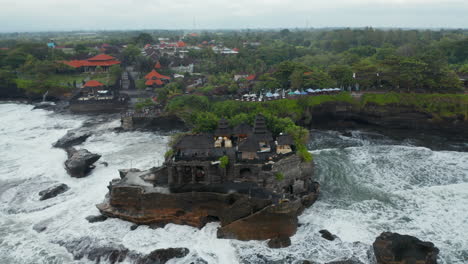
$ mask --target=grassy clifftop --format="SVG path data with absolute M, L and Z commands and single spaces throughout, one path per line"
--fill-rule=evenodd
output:
M 412 94 L 390 93 L 384 94 L 366 94 L 361 98 L 360 105 L 364 107 L 369 104 L 375 104 L 383 106 L 387 105 L 415 107 L 418 111 L 426 112 L 438 117 L 452 117 L 460 115 L 464 116 L 465 120 L 468 120 L 468 95 L 464 94 Z

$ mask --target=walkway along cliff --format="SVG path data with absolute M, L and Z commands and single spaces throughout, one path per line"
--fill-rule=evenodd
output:
M 290 136 L 286 135 L 273 136 L 266 127 L 265 118 L 260 115 L 256 118 L 253 129 L 246 123 L 231 129 L 226 120 L 221 119 L 217 130 L 212 134 L 188 134 L 181 137 L 173 147 L 162 167 L 141 171 L 134 169 L 120 171 L 120 179 L 114 179 L 109 186 L 109 192 L 104 202 L 96 206 L 106 216 L 121 218 L 139 224 L 162 226 L 169 223 L 188 225 L 200 228 L 209 222 L 219 221 L 218 237 L 245 240 L 262 240 L 278 238 L 287 238 L 295 234 L 297 227 L 297 216 L 316 201 L 319 193 L 319 184 L 313 181 L 313 173 L 314 167 L 312 162 L 305 162 L 296 154 L 294 142 Z

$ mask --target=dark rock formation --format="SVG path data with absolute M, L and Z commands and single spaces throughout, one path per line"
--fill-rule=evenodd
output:
M 106 261 L 112 264 L 117 263 L 123 262 L 127 257 L 128 253 L 129 255 L 129 250 L 125 248 L 99 247 L 101 248 L 95 248 L 91 249 L 87 256 L 88 259 L 97 263 L 105 262 Z
M 378 264 L 406 264 L 410 263 L 419 264 L 436 264 L 439 251 L 439 249 L 435 247 L 433 243 L 429 242 L 424 242 L 415 237 L 388 232 L 384 232 L 377 238 L 373 244 L 374 251 Z
M 309 109 L 310 110 L 300 122 L 303 126 L 319 128 L 348 129 L 366 127 L 372 127 L 386 129 L 420 130 L 426 132 L 430 131 L 435 132 L 463 135 L 468 134 L 468 122 L 462 117 L 452 117 L 436 118 L 430 114 L 422 111 L 413 106 L 391 105 L 380 105 L 369 103 L 363 107 L 345 102 L 327 102 Z
M 283 248 L 288 247 L 291 245 L 291 241 L 289 237 L 277 237 L 279 238 L 275 238 L 268 241 L 268 246 L 271 248 Z
M 78 145 L 86 141 L 86 139 L 90 137 L 92 133 L 87 132 L 77 131 L 69 131 L 69 132 L 55 143 L 53 145 L 54 147 L 59 148 L 63 148 L 65 149 L 73 146 Z
M 70 189 L 69 188 L 66 184 L 58 184 L 47 189 L 39 192 L 40 200 L 44 200 L 49 199 L 55 197 L 60 194 L 65 192 Z
M 139 226 L 140 225 L 135 224 L 131 226 L 130 229 L 132 231 L 136 230 Z
M 353 259 L 347 259 L 349 260 L 344 260 L 329 262 L 325 264 L 364 264 L 361 261 Z
M 139 264 L 163 264 L 174 258 L 182 258 L 188 255 L 189 251 L 187 248 L 177 248 L 157 249 L 146 255 L 135 251 L 130 250 L 121 245 L 114 245 L 94 247 L 95 242 L 88 238 L 84 238 L 79 240 L 68 242 L 60 241 L 58 244 L 65 247 L 73 256 L 75 260 L 79 260 L 86 258 L 96 263 L 108 263 L 112 264 L 125 262 Z
M 67 149 L 68 156 L 68 160 L 64 163 L 67 171 L 70 175 L 70 176 L 79 178 L 87 176 L 90 171 L 95 168 L 93 164 L 100 159 L 101 155 L 91 153 L 85 149 L 76 150 L 72 148 Z
M 46 223 L 42 222 L 41 222 L 39 223 L 38 223 L 34 225 L 33 226 L 33 230 L 34 230 L 39 233 L 40 233 L 46 230 L 47 228 L 47 227 Z
M 154 115 L 134 114 L 136 115 L 129 116 L 129 115 L 121 117 L 122 127 L 125 130 L 129 130 L 140 129 L 145 130 L 168 131 L 180 130 L 184 131 L 187 130 L 187 126 L 184 121 L 175 115 L 170 115 L 164 114 L 153 116 Z
M 107 217 L 103 215 L 99 215 L 95 216 L 89 216 L 85 218 L 89 223 L 102 222 L 106 220 L 107 220 L 108 217 Z
M 165 249 L 160 249 L 153 251 L 149 254 L 143 257 L 142 257 L 136 261 L 136 264 L 162 264 L 167 262 L 172 259 L 185 257 L 189 252 L 190 251 L 186 248 L 169 248 Z
M 331 233 L 327 230 L 320 230 L 319 233 L 321 234 L 322 238 L 326 239 L 330 241 L 331 241 L 335 240 L 336 236 Z

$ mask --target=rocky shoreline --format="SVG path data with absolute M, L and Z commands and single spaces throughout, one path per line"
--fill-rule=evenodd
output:
M 319 192 L 318 183 L 312 192 L 307 195 L 302 196 L 300 200 L 274 204 L 278 199 L 269 200 L 251 193 L 247 194 L 241 192 L 229 193 L 218 190 L 237 188 L 229 183 L 213 186 L 213 190 L 202 190 L 200 186 L 187 184 L 183 186 L 169 187 L 165 190 L 154 191 L 154 186 L 141 186 L 140 183 L 119 181 L 123 192 L 112 198 L 112 192 L 115 185 L 109 186 L 110 192 L 104 203 L 97 205 L 98 209 L 106 216 L 121 218 L 136 223 L 159 227 L 169 223 L 185 224 L 200 228 L 212 221 L 220 221 L 221 225 L 216 236 L 220 238 L 247 240 L 269 240 L 268 245 L 272 248 L 288 247 L 291 243 L 289 239 L 297 230 L 297 217 L 304 209 L 311 205 L 317 200 Z M 412 261 L 423 264 L 437 264 L 438 249 L 431 243 L 421 241 L 416 238 L 392 233 L 383 233 L 376 240 L 373 246 L 375 257 L 378 264 L 402 264 Z M 99 254 L 94 251 L 85 256 L 98 263 L 102 260 L 107 260 L 113 263 L 121 262 L 129 256 L 136 256 L 135 263 L 154 263 L 141 261 L 152 261 L 152 253 L 146 256 L 110 249 L 101 249 Z M 387 120 L 379 121 L 378 114 L 373 113 L 372 117 L 377 119 L 370 124 L 381 127 L 388 126 L 395 129 L 408 129 L 412 119 L 400 122 Z M 316 121 L 331 113 L 336 114 L 335 118 L 363 124 L 355 119 L 351 110 L 335 109 L 335 113 L 328 109 L 323 116 L 315 115 L 316 125 L 324 121 Z M 84 142 L 91 134 L 71 134 L 67 135 L 70 141 L 65 140 L 59 141 L 56 147 L 66 148 Z M 157 177 L 158 172 L 154 168 L 147 171 L 121 171 L 121 180 L 125 181 L 130 174 L 137 175 L 141 179 Z M 160 200 L 170 203 L 176 204 L 176 210 L 159 209 L 154 207 L 154 202 Z M 65 186 L 57 186 L 57 190 L 49 190 L 54 196 L 69 189 Z M 415 127 L 429 127 L 430 123 L 427 116 L 424 122 L 415 124 Z M 112 199 L 119 196 L 123 206 L 112 204 Z M 200 212 L 196 209 L 189 213 L 185 209 L 195 207 L 203 208 Z M 450 125 L 464 125 L 464 121 L 460 123 L 451 121 Z M 140 203 L 129 207 L 129 201 Z M 220 207 L 213 206 L 212 201 L 218 202 Z M 250 191 L 259 186 L 249 186 Z M 179 204 L 182 200 L 188 204 Z M 263 224 L 270 221 L 267 227 Z M 353 261 L 347 262 L 342 263 L 358 263 Z M 239 190 L 245 187 L 239 186 Z M 206 213 L 208 207 L 210 212 Z

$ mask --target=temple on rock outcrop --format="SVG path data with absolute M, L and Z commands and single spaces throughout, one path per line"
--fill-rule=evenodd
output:
M 292 137 L 288 135 L 278 135 L 275 141 L 271 132 L 267 128 L 264 116 L 258 115 L 255 120 L 253 128 L 243 123 L 231 129 L 226 119 L 220 120 L 217 128 L 214 133 L 194 134 L 185 135 L 179 139 L 173 148 L 174 154 L 167 168 L 168 180 L 168 184 L 204 183 L 205 184 L 218 183 L 230 180 L 251 180 L 252 177 L 262 177 L 259 174 L 267 168 L 273 166 L 276 162 L 289 155 L 294 154 L 295 146 Z M 228 161 L 227 165 L 221 170 L 219 166 L 223 157 Z
M 313 163 L 303 161 L 296 153 L 296 147 L 292 137 L 284 134 L 274 135 L 268 128 L 264 117 L 258 114 L 252 127 L 244 123 L 231 127 L 226 119 L 221 119 L 216 130 L 211 133 L 186 134 L 178 138 L 167 155 L 163 166 L 143 171 L 133 169 L 120 171 L 121 179 L 115 179 L 110 183 L 108 199 L 96 206 L 104 215 L 121 218 L 135 223 L 162 226 L 169 223 L 189 225 L 200 228 L 210 221 L 219 221 L 218 237 L 245 240 L 261 240 L 281 238 L 289 238 L 297 231 L 297 216 L 306 208 L 313 204 L 318 197 L 319 185 L 313 181 Z

